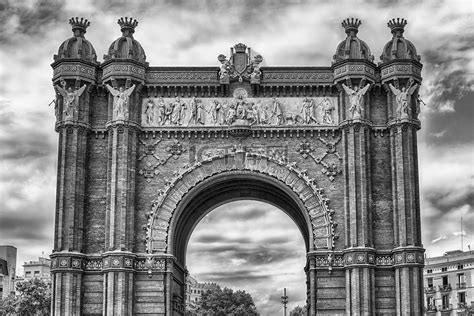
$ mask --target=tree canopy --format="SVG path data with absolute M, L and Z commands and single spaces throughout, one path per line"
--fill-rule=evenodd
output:
M 203 293 L 198 304 L 198 312 L 204 314 L 220 316 L 229 315 L 258 315 L 253 299 L 250 294 L 240 290 L 234 291 L 229 288 L 224 288 L 216 287 L 208 290 Z
M 290 311 L 290 316 L 306 316 L 307 314 L 307 309 L 306 305 L 302 307 L 298 305 Z
M 15 287 L 18 294 L 12 294 L 0 301 L 0 315 L 18 314 L 21 315 L 50 315 L 51 295 L 51 284 L 37 278 L 17 283 Z

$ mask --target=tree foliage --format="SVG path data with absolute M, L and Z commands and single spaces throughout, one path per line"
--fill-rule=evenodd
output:
M 0 302 L 0 315 L 7 315 L 11 314 L 24 315 L 50 315 L 51 295 L 51 284 L 37 278 L 25 281 L 16 283 L 16 290 L 18 294 L 12 294 Z
M 198 306 L 198 310 L 199 314 L 220 316 L 229 315 L 258 315 L 253 299 L 250 294 L 240 290 L 234 291 L 229 288 L 224 288 L 216 287 L 216 288 L 205 291 L 201 296 Z
M 290 316 L 306 316 L 307 314 L 307 309 L 306 305 L 302 307 L 298 305 L 294 309 L 290 311 Z

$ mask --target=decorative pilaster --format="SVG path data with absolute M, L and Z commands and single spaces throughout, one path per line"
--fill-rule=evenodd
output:
M 131 253 L 117 252 L 109 252 L 102 255 L 103 277 L 103 292 L 104 310 L 103 315 L 133 315 L 133 300 L 134 278 L 134 266 L 133 268 L 134 257 Z
M 134 234 L 135 190 L 136 161 L 138 136 L 137 125 L 122 120 L 108 123 L 108 134 L 109 139 L 108 150 L 107 201 L 106 224 L 106 246 L 108 250 L 133 251 Z

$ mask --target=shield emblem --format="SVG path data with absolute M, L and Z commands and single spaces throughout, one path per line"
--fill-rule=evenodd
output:
M 233 57 L 233 59 L 234 67 L 237 73 L 241 74 L 246 70 L 247 66 L 247 54 L 245 53 L 235 53 Z

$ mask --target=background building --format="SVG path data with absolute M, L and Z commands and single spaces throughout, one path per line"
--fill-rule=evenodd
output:
M 16 272 L 17 249 L 13 246 L 6 245 L 2 245 L 0 248 L 0 298 L 3 298 L 9 295 L 10 293 L 15 291 L 14 284 Z
M 425 305 L 427 315 L 471 315 L 474 310 L 474 252 L 465 252 L 459 250 L 447 252 L 442 256 L 436 257 L 426 259 L 426 264 L 424 269 Z
M 192 312 L 196 311 L 197 307 L 197 303 L 200 301 L 202 293 L 208 290 L 213 289 L 218 287 L 219 285 L 215 283 L 202 283 L 198 282 L 196 278 L 195 278 L 190 275 L 187 276 L 186 289 L 187 289 L 186 294 L 186 309 L 188 312 Z
M 34 261 L 24 262 L 23 269 L 24 267 L 24 279 L 27 280 L 34 278 L 38 278 L 47 281 L 51 281 L 51 277 L 50 270 L 51 260 L 43 257 L 38 257 L 38 261 Z

